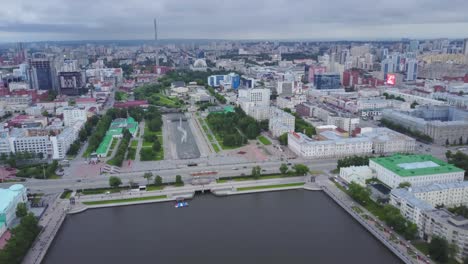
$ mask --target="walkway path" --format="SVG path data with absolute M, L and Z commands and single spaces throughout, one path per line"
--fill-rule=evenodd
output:
M 216 152 L 211 144 L 213 144 L 217 145 L 217 146 L 221 152 L 223 149 L 215 136 L 215 135 L 206 121 L 206 120 L 201 117 L 197 117 L 197 123 L 198 123 L 200 128 L 205 136 L 206 140 L 210 146 L 210 150 L 211 148 L 215 154 Z M 203 129 L 203 125 L 204 126 L 207 128 L 208 133 Z M 209 140 L 208 134 L 211 135 L 212 139 L 213 140 Z
M 371 216 L 373 215 L 363 207 L 358 204 L 348 195 L 336 187 L 327 177 L 322 176 L 317 178 L 317 184 L 334 200 L 359 222 L 371 233 L 406 263 L 415 263 L 420 264 L 425 263 L 426 259 L 423 253 L 419 252 L 416 248 L 406 241 L 405 239 L 395 232 L 391 231 L 392 229 L 382 222 L 380 220 L 371 218 L 372 221 L 363 217 L 362 214 L 357 213 L 353 208 L 360 208 L 365 215 Z M 414 258 L 410 255 L 415 255 L 419 257 Z
M 69 202 L 66 200 L 60 200 L 57 195 L 55 200 L 46 210 L 39 222 L 39 224 L 42 228 L 40 233 L 34 242 L 28 253 L 23 260 L 22 264 L 40 264 L 60 227 L 65 218 L 67 212 L 69 208 Z
M 145 126 L 145 121 L 143 120 L 139 125 L 139 137 L 137 137 L 138 143 L 136 151 L 135 160 L 136 161 L 140 161 L 140 151 L 142 147 L 144 139 L 143 140 L 144 136 Z

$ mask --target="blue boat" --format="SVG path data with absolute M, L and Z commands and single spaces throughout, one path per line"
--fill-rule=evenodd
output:
M 189 207 L 187 206 L 189 205 L 188 202 L 178 202 L 175 204 L 175 208 Z

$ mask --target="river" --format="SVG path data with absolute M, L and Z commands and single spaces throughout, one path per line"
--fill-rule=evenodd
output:
M 79 214 L 68 216 L 53 243 L 43 263 L 48 264 L 79 264 L 171 263 L 254 263 L 258 264 L 295 263 L 402 263 L 393 254 L 329 198 L 324 193 L 316 191 L 295 190 L 221 197 L 216 197 L 210 194 L 196 196 L 187 208 L 175 209 L 172 203 L 159 203 L 89 210 Z

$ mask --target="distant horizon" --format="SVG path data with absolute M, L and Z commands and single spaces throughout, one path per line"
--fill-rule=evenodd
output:
M 323 38 L 319 39 L 313 38 L 291 38 L 275 39 L 269 38 L 247 39 L 210 38 L 166 38 L 158 39 L 157 42 L 166 42 L 162 44 L 168 44 L 167 42 L 176 41 L 195 41 L 199 42 L 203 41 L 208 42 L 220 41 L 233 42 L 303 42 L 400 42 L 404 40 L 433 41 L 432 40 L 446 39 L 450 41 L 463 41 L 464 39 L 468 39 L 468 36 L 464 37 L 461 36 L 456 38 L 444 37 L 418 38 L 405 37 L 397 38 L 357 38 L 353 39 L 337 38 Z M 56 43 L 65 42 L 63 43 L 72 42 L 155 42 L 155 39 L 146 39 L 72 39 L 68 40 L 64 39 L 60 40 L 41 40 L 19 41 L 6 41 L 0 40 L 1 44 L 31 43 Z

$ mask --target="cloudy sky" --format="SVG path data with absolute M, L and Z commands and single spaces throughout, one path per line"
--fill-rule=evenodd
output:
M 406 37 L 413 38 L 429 38 L 438 37 L 461 38 L 468 37 L 468 0 L 280 0 L 109 0 L 16 0 L 2 2 L 0 13 L 0 42 L 49 40 L 133 39 L 151 39 L 153 35 L 153 18 L 158 17 L 160 38 L 194 38 L 233 39 L 386 39 Z

